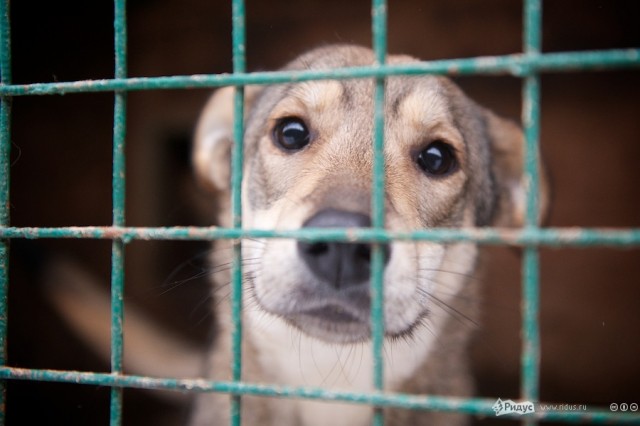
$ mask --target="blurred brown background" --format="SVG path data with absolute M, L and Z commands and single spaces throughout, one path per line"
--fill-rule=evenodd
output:
M 640 251 L 605 249 L 542 249 L 542 400 L 585 404 L 640 403 Z M 545 74 L 542 78 L 542 149 L 553 181 L 554 203 L 548 226 L 640 227 L 640 119 L 640 74 L 639 70 L 575 74 Z M 109 225 L 111 221 L 111 148 L 113 97 L 112 93 L 14 98 L 12 130 L 11 211 L 13 226 Z M 212 205 L 190 176 L 189 147 L 194 122 L 210 91 L 206 90 L 135 91 L 129 94 L 127 136 L 127 224 L 133 226 L 211 225 Z M 110 242 L 87 240 L 12 241 L 11 265 L 9 363 L 20 367 L 108 371 L 108 366 L 66 328 L 42 295 L 40 269 L 48 260 L 65 256 L 109 284 Z M 25 83 L 107 78 L 113 77 L 113 2 L 69 0 L 54 2 L 20 0 L 11 4 L 14 82 Z M 129 0 L 129 76 L 156 76 L 231 72 L 230 2 L 198 0 Z M 389 51 L 433 59 L 509 54 L 521 51 L 521 2 L 511 0 L 389 1 Z M 305 0 L 297 2 L 248 0 L 247 5 L 247 50 L 249 70 L 273 70 L 305 50 L 323 43 L 348 42 L 370 45 L 370 1 Z M 172 284 L 200 274 L 207 245 L 195 242 L 134 242 L 128 245 L 126 263 L 126 302 L 138 304 L 164 326 L 202 345 L 209 339 L 206 278 L 186 281 L 169 291 Z M 473 355 L 480 397 L 517 398 L 519 392 L 520 260 L 516 249 L 491 248 L 485 279 L 484 324 L 474 344 Z M 633 0 L 567 0 L 544 3 L 543 51 L 589 50 L 640 46 L 640 3 Z M 108 390 L 96 387 L 10 381 L 8 388 L 7 424 L 108 424 Z M 455 79 L 472 98 L 505 116 L 519 119 L 521 82 L 514 77 L 459 77 Z M 186 410 L 147 392 L 125 390 L 124 424 L 180 424 Z

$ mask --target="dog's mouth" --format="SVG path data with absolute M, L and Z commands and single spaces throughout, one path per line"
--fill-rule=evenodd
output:
M 325 301 L 316 301 L 312 303 L 303 303 L 292 312 L 279 314 L 288 322 L 306 334 L 331 343 L 351 343 L 364 341 L 370 339 L 369 303 L 361 303 L 362 307 L 343 300 L 329 300 Z
M 263 310 L 280 318 L 306 335 L 328 343 L 345 344 L 364 343 L 371 339 L 371 327 L 370 298 L 368 292 L 358 291 L 333 297 L 326 294 L 317 294 L 299 289 L 288 294 L 287 299 L 288 303 L 269 305 L 264 303 L 257 297 L 258 306 Z M 420 325 L 427 314 L 426 309 L 422 314 L 402 324 L 390 327 L 385 320 L 385 337 L 394 339 L 412 335 L 414 329 Z
M 371 323 L 369 307 L 363 308 L 353 306 L 343 303 L 333 303 L 329 302 L 321 305 L 298 310 L 294 313 L 280 314 L 286 321 L 306 334 L 329 343 L 349 344 L 365 342 L 371 340 Z M 422 314 L 402 328 L 395 330 L 385 330 L 385 337 L 394 339 L 411 336 L 416 327 L 418 328 L 429 312 L 425 310 Z
M 344 324 L 357 323 L 362 322 L 360 318 L 342 307 L 337 305 L 332 305 L 330 304 L 325 306 L 311 309 L 300 314 L 321 320 L 322 320 L 338 324 Z

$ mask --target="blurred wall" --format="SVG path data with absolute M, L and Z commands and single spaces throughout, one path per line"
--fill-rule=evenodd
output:
M 640 267 L 637 250 L 589 249 L 542 250 L 542 396 L 543 400 L 608 405 L 612 402 L 640 402 L 640 389 L 635 382 L 640 375 Z M 640 201 L 638 196 L 640 145 L 640 74 L 637 70 L 576 74 L 551 74 L 542 76 L 542 150 L 552 178 L 554 203 L 548 219 L 548 226 L 640 227 Z M 11 213 L 13 226 L 109 225 L 111 221 L 111 146 L 113 103 L 112 93 L 14 98 L 13 115 L 13 163 L 11 169 Z M 210 225 L 214 206 L 192 179 L 189 161 L 189 143 L 196 118 L 210 91 L 206 90 L 134 91 L 128 95 L 127 152 L 127 223 L 133 226 Z M 108 366 L 66 328 L 42 295 L 40 267 L 52 258 L 72 259 L 108 285 L 111 249 L 108 241 L 55 240 L 17 241 L 12 242 L 11 266 L 9 359 L 12 366 L 108 371 Z M 68 0 L 63 2 L 25 1 L 11 2 L 14 82 L 26 83 L 113 77 L 112 2 Z M 230 7 L 227 1 L 181 0 L 130 0 L 128 5 L 130 77 L 231 72 Z M 521 2 L 507 0 L 389 1 L 389 51 L 430 59 L 510 54 L 521 51 Z M 324 43 L 349 42 L 370 45 L 370 5 L 368 1 L 307 0 L 298 2 L 249 0 L 247 4 L 247 50 L 249 70 L 273 70 L 307 49 Z M 204 345 L 210 335 L 206 277 L 190 280 L 203 270 L 203 243 L 134 242 L 127 248 L 126 302 L 137 304 L 166 327 Z M 520 259 L 516 249 L 490 248 L 486 266 L 483 324 L 474 343 L 473 356 L 479 396 L 517 398 L 519 386 Z M 549 51 L 640 47 L 640 3 L 632 0 L 568 0 L 544 3 L 543 49 Z M 68 425 L 107 422 L 108 390 L 68 385 L 10 382 L 7 415 L 12 425 L 52 418 Z M 521 82 L 513 77 L 457 77 L 457 81 L 471 97 L 504 116 L 519 119 Z M 124 424 L 178 424 L 185 410 L 149 393 L 126 390 Z

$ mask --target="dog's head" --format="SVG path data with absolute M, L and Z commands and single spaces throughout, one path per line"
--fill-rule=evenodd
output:
M 374 80 L 370 79 L 319 81 L 246 88 L 247 117 L 244 142 L 243 219 L 245 228 L 296 229 L 307 227 L 370 227 Z M 471 101 L 449 79 L 432 76 L 388 77 L 385 92 L 385 226 L 392 230 L 413 230 L 437 227 L 519 226 L 524 213 L 523 136 L 517 125 L 500 118 Z M 260 309 L 280 317 L 308 334 L 329 342 L 355 342 L 369 339 L 369 278 L 370 246 L 363 243 L 353 244 L 328 242 L 310 243 L 279 239 L 246 242 L 243 251 L 248 288 Z M 432 314 L 435 301 L 442 303 L 457 293 L 475 266 L 476 248 L 471 244 L 438 244 L 426 242 L 394 242 L 384 247 L 385 329 L 388 336 L 405 336 Z M 224 198 L 228 200 L 233 88 L 225 88 L 214 94 L 201 118 L 197 133 L 194 161 L 198 175 Z M 369 66 L 375 61 L 371 50 L 352 46 L 330 46 L 308 52 L 285 67 L 290 70 Z M 389 64 L 416 61 L 405 56 L 389 56 Z

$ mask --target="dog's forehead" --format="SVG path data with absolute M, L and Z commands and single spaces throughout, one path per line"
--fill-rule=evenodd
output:
M 350 126 L 371 127 L 374 103 L 374 82 L 369 79 L 364 80 L 338 80 L 314 81 L 292 84 L 281 90 L 278 101 L 274 103 L 269 115 L 276 117 L 300 114 L 319 115 L 324 114 L 333 115 L 338 114 L 345 117 L 350 117 Z M 442 79 L 430 76 L 419 77 L 391 77 L 387 79 L 385 89 L 385 114 L 388 124 L 398 122 L 424 128 L 434 123 L 453 123 L 451 104 L 446 87 Z
M 347 95 L 347 91 L 343 82 L 330 80 L 328 81 L 311 81 L 289 85 L 282 94 L 281 98 L 275 105 L 270 114 L 277 116 L 308 113 L 309 114 L 319 114 L 328 111 L 335 111 L 344 102 Z
M 449 116 L 450 107 L 447 99 L 450 83 L 445 78 L 423 75 L 410 77 L 387 77 L 385 85 L 385 97 L 386 113 L 391 120 L 403 118 L 420 121 L 427 119 L 443 119 Z M 313 81 L 289 85 L 279 93 L 282 98 L 292 97 L 312 111 L 331 110 L 341 107 L 353 114 L 357 111 L 372 111 L 375 84 L 373 79 Z M 296 59 L 285 68 L 291 70 L 328 69 L 372 66 L 375 62 L 373 52 L 369 49 L 353 46 L 332 46 L 314 50 Z M 390 55 L 386 62 L 390 64 L 399 64 L 417 62 L 415 58 L 404 55 Z
M 427 127 L 433 123 L 453 121 L 452 116 L 451 106 L 444 81 L 439 78 L 431 76 L 422 76 L 420 77 L 393 77 L 388 80 L 385 96 L 386 96 L 387 112 L 391 119 L 403 121 L 418 127 Z

